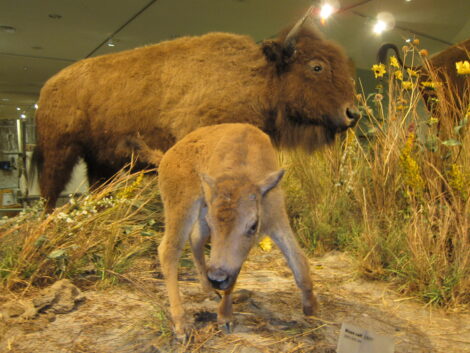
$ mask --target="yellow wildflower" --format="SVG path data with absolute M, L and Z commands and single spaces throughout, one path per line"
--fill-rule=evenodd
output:
M 394 74 L 395 78 L 399 80 L 403 80 L 403 72 L 399 70 L 397 71 L 395 71 Z
M 407 69 L 407 70 L 409 77 L 416 77 L 418 76 L 418 72 L 415 70 L 408 68 Z
M 402 170 L 402 174 L 404 183 L 408 190 L 406 192 L 407 196 L 411 198 L 413 192 L 415 196 L 420 196 L 424 190 L 425 186 L 425 182 L 421 176 L 420 168 L 416 160 L 412 157 L 412 152 L 415 139 L 415 135 L 412 131 L 408 137 L 406 141 L 405 145 L 401 152 L 400 159 L 400 165 Z
M 372 67 L 372 71 L 374 72 L 375 78 L 383 77 L 386 72 L 385 65 L 383 64 L 374 64 Z
M 411 81 L 402 81 L 402 88 L 406 90 L 409 90 L 413 88 L 413 85 Z
M 429 124 L 432 125 L 436 124 L 440 121 L 436 118 L 434 117 L 431 117 L 429 121 Z
M 455 63 L 458 75 L 465 75 L 470 74 L 470 62 L 466 60 L 464 61 L 460 61 Z
M 466 176 L 463 171 L 461 166 L 454 163 L 450 165 L 450 169 L 448 172 L 448 180 L 449 184 L 454 191 L 465 200 L 468 198 L 468 190 L 470 190 L 470 181 L 467 174 Z
M 125 187 L 119 191 L 115 196 L 119 199 L 126 199 L 130 198 L 132 194 L 139 186 L 142 182 L 144 174 L 141 172 L 137 177 L 135 181 L 130 185 Z
M 398 104 L 397 106 L 396 104 L 396 110 L 399 111 L 403 111 L 407 109 L 409 107 L 407 106 L 402 104 Z
M 424 49 L 421 49 L 419 52 L 420 55 L 424 57 L 429 56 L 429 54 L 428 50 Z
M 395 56 L 391 56 L 390 59 L 390 65 L 396 68 L 400 68 L 399 62 L 398 61 L 396 57 Z
M 428 81 L 424 81 L 420 83 L 423 87 L 424 88 L 431 89 L 435 90 L 437 86 L 438 87 L 440 83 L 438 82 Z
M 273 244 L 271 239 L 267 236 L 265 236 L 259 243 L 260 248 L 264 251 L 267 252 L 271 250 L 272 248 L 272 244 Z
M 417 46 L 421 43 L 420 42 L 419 39 L 415 38 L 412 43 Z

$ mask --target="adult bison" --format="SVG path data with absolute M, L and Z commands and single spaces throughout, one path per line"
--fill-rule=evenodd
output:
M 283 32 L 278 38 L 257 44 L 247 36 L 223 33 L 211 33 L 196 37 L 185 37 L 123 52 L 81 60 L 64 69 L 47 81 L 41 91 L 36 115 L 37 143 L 34 159 L 39 170 L 41 194 L 47 201 L 47 210 L 53 208 L 58 197 L 70 177 L 72 169 L 80 156 L 86 161 L 90 185 L 108 178 L 129 161 L 132 154 L 138 155 L 137 168 L 144 168 L 150 164 L 157 165 L 162 153 L 188 133 L 202 126 L 232 122 L 249 123 L 265 131 L 272 139 L 276 146 L 287 147 L 301 146 L 309 151 L 332 141 L 336 133 L 351 127 L 359 116 L 353 105 L 353 81 L 346 56 L 338 46 L 326 40 L 315 30 L 309 11 L 290 31 Z

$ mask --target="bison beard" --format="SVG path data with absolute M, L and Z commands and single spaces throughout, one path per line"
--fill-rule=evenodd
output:
M 201 126 L 235 122 L 251 124 L 267 132 L 278 147 L 301 147 L 309 151 L 332 142 L 335 134 L 354 125 L 359 116 L 349 114 L 353 108 L 353 84 L 347 58 L 338 46 L 326 40 L 303 19 L 302 25 L 289 33 L 285 32 L 276 39 L 257 44 L 247 36 L 222 33 L 211 33 L 197 37 L 185 37 L 137 49 L 82 60 L 66 68 L 47 81 L 41 91 L 36 115 L 37 145 L 35 152 L 42 196 L 46 198 L 48 211 L 53 208 L 58 196 L 68 181 L 73 167 L 80 157 L 87 163 L 90 186 L 105 180 L 136 156 L 139 168 L 157 165 L 162 153 L 187 134 Z

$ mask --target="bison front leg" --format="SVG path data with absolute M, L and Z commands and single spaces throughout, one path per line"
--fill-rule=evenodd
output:
M 158 248 L 159 257 L 162 270 L 166 283 L 170 306 L 170 311 L 175 328 L 175 332 L 178 340 L 185 341 L 188 336 L 189 326 L 186 321 L 184 309 L 182 305 L 178 284 L 178 262 L 182 252 L 185 243 L 189 236 L 197 216 L 197 211 L 198 203 L 189 204 L 183 205 L 178 203 L 177 205 L 165 202 L 165 231 L 164 236 Z
M 309 267 L 307 259 L 304 254 L 299 245 L 289 224 L 289 221 L 283 203 L 283 198 L 280 196 L 273 195 L 272 202 L 266 207 L 271 208 L 263 225 L 262 232 L 269 235 L 280 249 L 285 257 L 289 266 L 293 273 L 297 285 L 302 293 L 302 299 L 303 311 L 305 315 L 315 315 L 318 311 L 318 301 L 313 293 Z
M 195 265 L 201 282 L 202 288 L 205 293 L 211 293 L 215 291 L 207 279 L 207 272 L 204 251 L 204 247 L 210 235 L 210 229 L 205 219 L 207 212 L 207 207 L 202 207 L 199 216 L 199 220 L 197 229 L 195 229 L 191 235 L 190 241 Z
M 220 326 L 225 329 L 227 333 L 231 333 L 233 326 L 233 308 L 232 303 L 233 299 L 232 297 L 232 293 L 234 286 L 231 287 L 231 288 L 225 291 L 218 309 L 217 321 Z

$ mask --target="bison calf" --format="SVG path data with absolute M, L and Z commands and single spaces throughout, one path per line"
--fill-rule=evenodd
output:
M 159 184 L 164 205 L 165 219 L 165 233 L 158 250 L 163 273 L 166 280 L 171 312 L 177 336 L 184 337 L 187 328 L 177 282 L 177 264 L 186 241 L 189 237 L 196 267 L 201 279 L 203 290 L 208 291 L 215 289 L 223 291 L 223 297 L 218 310 L 218 322 L 230 330 L 232 319 L 232 292 L 241 267 L 250 250 L 257 242 L 260 234 L 268 234 L 282 251 L 295 277 L 296 282 L 302 293 L 303 312 L 310 316 L 317 310 L 317 302 L 313 293 L 308 264 L 297 242 L 290 226 L 284 204 L 283 194 L 278 184 L 285 172 L 278 167 L 275 152 L 268 136 L 254 126 L 247 124 L 222 124 L 197 129 L 182 139 L 164 155 L 159 168 Z M 204 246 L 210 237 L 211 244 L 210 258 L 206 267 Z

